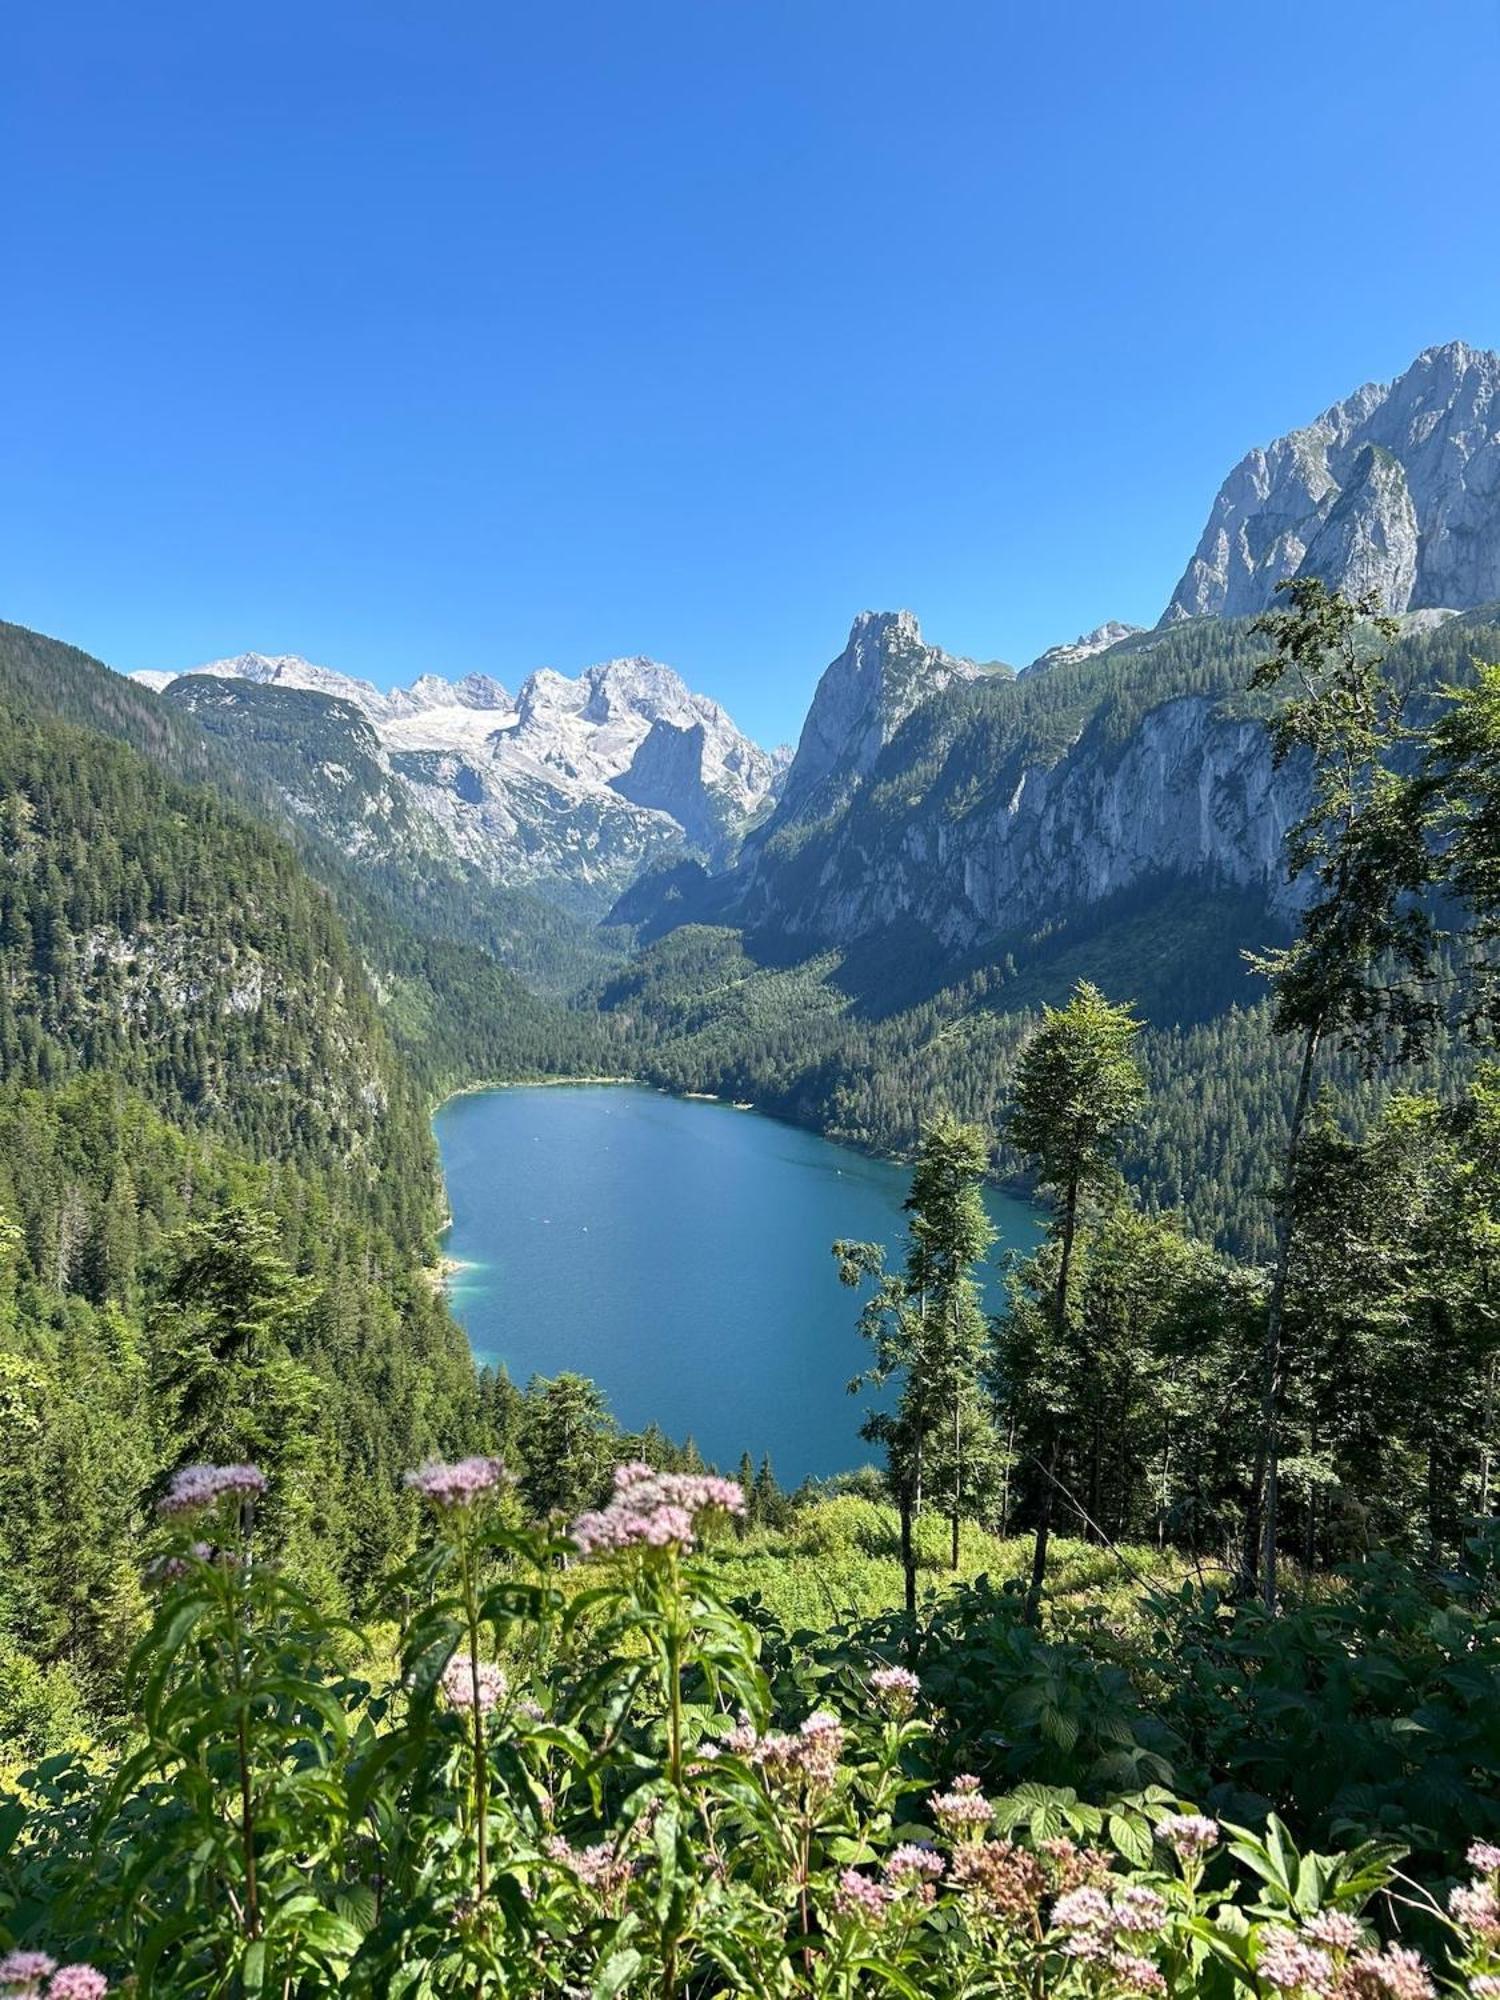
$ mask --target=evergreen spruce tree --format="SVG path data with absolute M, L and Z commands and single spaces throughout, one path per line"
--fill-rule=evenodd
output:
M 873 1412 L 862 1427 L 862 1436 L 885 1445 L 891 1487 L 898 1503 L 907 1612 L 914 1616 L 916 1595 L 913 1523 L 921 1509 L 928 1473 L 937 1473 L 949 1517 L 951 1561 L 957 1567 L 960 1519 L 975 1497 L 967 1488 L 976 1467 L 992 1466 L 996 1452 L 993 1426 L 978 1389 L 985 1362 L 987 1327 L 974 1270 L 995 1241 L 981 1192 L 989 1155 L 981 1132 L 944 1113 L 925 1131 L 905 1208 L 911 1219 L 903 1269 L 888 1274 L 881 1245 L 843 1241 L 834 1245 L 842 1282 L 853 1287 L 873 1279 L 875 1288 L 861 1313 L 860 1328 L 874 1351 L 874 1364 L 849 1386 L 901 1384 L 896 1409 Z
M 1044 1010 L 1042 1024 L 1024 1047 L 1015 1074 L 1005 1131 L 1010 1143 L 1033 1163 L 1039 1186 L 1054 1193 L 1058 1205 L 1053 1227 L 1056 1250 L 1052 1321 L 1059 1350 L 1068 1345 L 1074 1260 L 1082 1207 L 1087 1195 L 1117 1178 L 1115 1160 L 1122 1132 L 1144 1101 L 1144 1082 L 1132 1047 L 1141 1025 L 1129 1007 L 1110 1004 L 1095 986 L 1080 981 L 1066 1008 Z M 1061 1428 L 1054 1414 L 1046 1444 L 1027 1611 L 1031 1623 L 1039 1619 L 1061 1444 Z

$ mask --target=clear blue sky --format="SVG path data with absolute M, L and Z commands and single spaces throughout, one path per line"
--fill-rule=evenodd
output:
M 12 8 L 1 57 L 0 614 L 72 639 L 124 668 L 180 666 L 235 649 L 293 650 L 381 681 L 482 667 L 505 678 L 639 650 L 670 661 L 764 738 L 794 734 L 815 678 L 861 606 L 915 608 L 929 637 L 954 650 L 1018 661 L 1109 616 L 1154 621 L 1191 549 L 1219 480 L 1240 453 L 1442 339 L 1500 346 L 1500 6 L 1486 4 L 943 4 L 943 0 L 546 0 L 501 4 L 58 4 Z

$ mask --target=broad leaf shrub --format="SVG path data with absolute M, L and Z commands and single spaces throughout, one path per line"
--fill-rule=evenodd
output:
M 108 1990 L 145 1996 L 653 1996 L 905 1996 L 905 2000 L 1283 1994 L 1325 2000 L 1426 2000 L 1442 1987 L 1500 2000 L 1500 1849 L 1478 1842 L 1445 1910 L 1401 1887 L 1398 1846 L 1367 1841 L 1339 1853 L 1301 1852 L 1274 1814 L 1262 1832 L 1197 1813 L 1124 1752 L 1143 1719 L 1110 1676 L 1092 1690 L 1068 1647 L 1048 1647 L 997 1612 L 972 1638 L 990 1660 L 997 1718 L 1033 1775 L 998 1798 L 951 1757 L 970 1745 L 996 1753 L 970 1719 L 949 1736 L 939 1700 L 975 1709 L 972 1660 L 941 1679 L 935 1628 L 920 1636 L 915 1672 L 888 1631 L 861 1657 L 830 1658 L 810 1669 L 819 1699 L 807 1700 L 793 1668 L 714 1590 L 700 1544 L 745 1503 L 732 1481 L 620 1466 L 610 1503 L 561 1535 L 520 1525 L 498 1461 L 476 1458 L 414 1473 L 432 1530 L 423 1552 L 390 1586 L 400 1655 L 384 1674 L 360 1632 L 325 1615 L 255 1553 L 253 1513 L 266 1483 L 254 1466 L 188 1468 L 167 1494 L 157 1616 L 129 1667 L 140 1731 L 108 1771 L 57 1757 L 26 1773 L 0 1812 L 0 1993 L 16 2000 L 95 2000 Z M 1424 1958 L 1394 1935 L 1413 1900 L 1450 1948 Z M 1046 1779 L 1054 1756 L 1082 1759 L 1092 1797 Z
M 1460 1569 L 1430 1576 L 1383 1555 L 1337 1572 L 1334 1587 L 1268 1617 L 1256 1603 L 1230 1604 L 1210 1593 L 1185 1590 L 1174 1600 L 1157 1599 L 1159 1626 L 1151 1652 L 1152 1699 L 1179 1742 L 1172 1760 L 1177 1781 L 1234 1818 L 1256 1818 L 1273 1807 L 1306 1836 L 1332 1845 L 1371 1835 L 1396 1841 L 1431 1875 L 1474 1840 L 1500 1841 L 1500 1601 L 1495 1590 L 1500 1537 L 1492 1526 L 1468 1541 Z

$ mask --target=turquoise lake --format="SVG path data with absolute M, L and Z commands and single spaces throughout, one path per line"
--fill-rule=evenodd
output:
M 458 1263 L 449 1296 L 479 1359 L 504 1365 L 516 1381 L 572 1369 L 597 1381 L 621 1425 L 633 1430 L 653 1420 L 676 1439 L 692 1436 L 707 1459 L 730 1469 L 744 1450 L 769 1455 L 783 1484 L 851 1468 L 879 1455 L 858 1437 L 863 1400 L 845 1393 L 868 1353 L 855 1328 L 860 1296 L 840 1285 L 830 1246 L 839 1237 L 882 1242 L 900 1257 L 909 1173 L 769 1118 L 714 1102 L 675 1099 L 635 1085 L 510 1087 L 452 1099 L 435 1119 L 452 1216 L 445 1253 Z M 991 1189 L 986 1200 L 1000 1236 L 989 1273 L 993 1302 L 999 1299 L 999 1257 L 1036 1242 L 1038 1219 L 1025 1203 Z

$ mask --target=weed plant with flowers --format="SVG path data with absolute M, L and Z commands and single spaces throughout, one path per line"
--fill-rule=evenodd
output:
M 1407 1906 L 1395 1848 L 1368 1843 L 1342 1854 L 1300 1853 L 1274 1816 L 1263 1835 L 1204 1814 L 1158 1785 L 1095 1802 L 1038 1781 L 993 1796 L 974 1772 L 945 1770 L 941 1718 L 920 1672 L 882 1652 L 825 1679 L 821 1699 L 778 1709 L 760 1631 L 719 1596 L 702 1549 L 745 1504 L 734 1482 L 622 1465 L 607 1505 L 551 1530 L 521 1526 L 499 1461 L 475 1458 L 412 1473 L 429 1528 L 422 1552 L 389 1586 L 401 1633 L 398 1671 L 378 1677 L 360 1632 L 329 1617 L 255 1554 L 255 1508 L 265 1484 L 254 1467 L 195 1467 L 178 1476 L 163 1503 L 156 1618 L 129 1669 L 142 1723 L 136 1741 L 102 1778 L 63 1758 L 36 1769 L 0 1816 L 0 1996 L 12 2000 L 235 1996 L 550 1996 L 562 2000 L 903 1996 L 907 2000 L 1126 2000 L 1135 1995 L 1307 2000 L 1432 2000 L 1439 1990 L 1500 1997 L 1500 1848 L 1479 1841 L 1444 1910 L 1426 1909 L 1452 1940 L 1441 1968 L 1396 1932 Z

